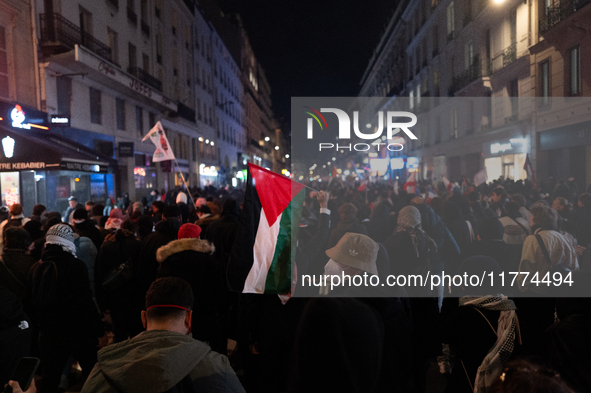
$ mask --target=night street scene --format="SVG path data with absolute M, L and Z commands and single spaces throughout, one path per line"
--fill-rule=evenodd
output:
M 0 392 L 162 393 L 166 392 L 343 393 L 591 393 L 591 92 L 591 0 L 7 0 L 0 1 Z

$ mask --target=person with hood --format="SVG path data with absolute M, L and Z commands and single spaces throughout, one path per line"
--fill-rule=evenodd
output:
M 32 217 L 31 215 L 30 220 L 38 221 L 42 223 L 43 224 L 47 219 L 45 215 L 45 213 L 47 209 L 45 205 L 41 204 L 35 204 L 33 208 Z
M 509 245 L 503 241 L 504 231 L 503 225 L 496 216 L 487 218 L 481 223 L 477 242 L 473 243 L 468 254 L 467 252 L 466 258 L 479 255 L 483 256 L 487 256 L 493 259 L 500 266 L 501 270 L 506 272 L 517 271 L 519 264 L 521 253 L 521 245 Z
M 107 291 L 102 285 L 105 279 L 110 272 L 125 263 L 130 263 L 133 271 L 138 262 L 141 246 L 141 242 L 135 238 L 134 233 L 125 228 L 129 222 L 125 222 L 122 228 L 115 231 L 107 235 L 100 249 L 97 262 L 96 269 L 97 301 L 102 311 L 110 310 L 111 317 L 113 325 L 114 342 L 120 342 L 132 337 L 131 332 L 133 309 L 129 301 L 132 294 L 133 282 L 129 285 L 112 292 Z
M 123 210 L 117 208 L 112 209 L 104 226 L 104 230 L 102 232 L 103 238 L 108 234 L 121 228 L 123 221 Z
M 171 242 L 157 250 L 157 259 L 160 265 L 158 269 L 158 277 L 178 277 L 187 280 L 191 286 L 195 299 L 193 310 L 192 332 L 194 337 L 201 341 L 208 342 L 214 351 L 224 354 L 227 349 L 227 338 L 224 334 L 225 328 L 220 317 L 223 315 L 223 310 L 225 294 L 225 274 L 221 267 L 215 260 L 213 256 L 215 249 L 214 245 L 207 240 L 198 238 L 202 229 L 196 225 L 188 223 L 181 226 L 178 233 L 178 239 Z
M 366 228 L 363 224 L 362 225 L 357 217 L 358 209 L 353 203 L 343 203 L 338 209 L 340 219 L 336 226 L 332 231 L 329 237 L 328 248 L 334 247 L 339 241 L 344 234 L 348 232 L 369 235 Z
M 10 207 L 9 214 L 9 219 L 4 221 L 0 225 L 0 254 L 2 256 L 4 247 L 3 244 L 3 233 L 4 229 L 7 225 L 21 227 L 31 219 L 24 217 L 22 205 L 15 203 Z
M 510 359 L 515 349 L 522 343 L 515 303 L 500 292 L 504 289 L 485 281 L 481 286 L 454 287 L 454 293 L 460 296 L 459 298 L 446 298 L 442 312 L 441 341 L 449 344 L 458 359 L 448 381 L 445 392 L 466 393 L 490 391 L 490 387 L 503 371 L 505 363 Z M 483 256 L 474 256 L 465 260 L 455 274 L 481 277 L 483 273 L 493 273 L 496 277 L 502 270 L 492 258 Z
M 310 300 L 305 308 L 298 327 L 296 339 L 293 349 L 291 372 L 288 391 L 293 393 L 316 392 L 367 393 L 376 391 L 381 368 L 384 336 L 384 326 L 378 314 L 370 307 L 355 299 L 345 298 L 322 298 Z
M 383 242 L 393 229 L 390 226 L 390 210 L 393 205 L 386 200 L 374 206 L 369 217 L 369 221 L 365 224 L 369 236 L 375 241 L 379 243 Z
M 215 251 L 216 258 L 225 271 L 236 236 L 238 229 L 240 219 L 241 211 L 239 202 L 233 198 L 229 198 L 224 202 L 220 218 L 209 222 L 206 227 L 201 229 L 206 230 L 205 237 L 202 232 L 201 237 L 207 239 L 215 246 L 216 252 Z M 201 222 L 202 220 L 197 221 Z
M 77 258 L 74 242 L 74 232 L 68 224 L 56 224 L 47 231 L 45 247 L 40 261 L 33 265 L 29 273 L 28 283 L 30 287 L 31 317 L 38 327 L 43 379 L 41 391 L 49 393 L 57 392 L 61 376 L 68 359 L 72 355 L 77 359 L 82 369 L 83 376 L 87 376 L 96 362 L 97 344 L 106 342 L 101 317 L 92 298 L 90 283 L 87 269 L 83 261 Z
M 102 243 L 102 239 L 100 231 L 96 227 L 92 221 L 88 219 L 88 212 L 84 209 L 75 209 L 73 216 L 73 223 L 72 223 L 74 231 L 81 237 L 86 237 L 90 239 L 98 251 L 100 248 Z
M 444 205 L 444 213 L 443 220 L 456 242 L 462 254 L 465 255 L 475 238 L 471 223 L 463 219 L 460 206 L 448 200 Z M 455 271 L 455 267 L 452 266 L 448 267 Z
M 422 228 L 421 214 L 416 206 L 407 206 L 399 211 L 396 231 L 383 243 L 390 258 L 390 274 L 397 275 L 408 275 L 425 274 L 429 271 L 434 271 L 433 264 L 437 257 L 437 246 L 435 242 Z M 437 354 L 441 342 L 435 341 L 435 325 L 438 319 L 439 310 L 437 297 L 437 293 L 424 292 L 421 288 L 414 286 L 407 286 L 406 290 L 411 297 L 410 304 L 414 328 L 412 332 L 412 341 L 415 352 L 411 360 L 412 364 L 413 379 L 416 391 L 424 390 L 426 383 L 426 375 L 428 368 L 428 359 Z
M 212 351 L 208 345 L 191 337 L 194 297 L 189 283 L 177 277 L 164 277 L 157 280 L 151 285 L 145 296 L 145 309 L 141 313 L 141 319 L 146 331 L 129 340 L 105 347 L 99 351 L 97 363 L 80 392 L 87 393 L 102 392 L 106 393 L 131 392 L 156 393 L 165 392 L 187 392 L 238 393 L 244 391 L 226 356 Z
M 3 235 L 4 239 L 4 253 L 0 258 L 0 284 L 15 293 L 22 302 L 25 298 L 28 290 L 25 284 L 29 270 L 37 261 L 26 253 L 31 242 L 29 234 L 25 229 L 16 227 L 6 228 Z
M 520 207 L 518 203 L 510 201 L 505 204 L 505 213 L 499 220 L 504 228 L 503 241 L 508 244 L 513 244 L 522 245 L 525 240 L 530 234 L 530 230 L 529 223 L 523 219 L 519 210 Z
M 137 266 L 134 270 L 136 287 L 134 298 L 137 312 L 133 315 L 134 323 L 132 333 L 139 334 L 140 327 L 138 314 L 142 306 L 142 300 L 151 283 L 157 278 L 157 271 L 159 266 L 156 255 L 159 248 L 173 241 L 178 239 L 178 232 L 182 223 L 182 219 L 180 209 L 175 205 L 164 207 L 162 220 L 155 225 L 155 231 L 146 237 L 142 242 L 140 254 Z

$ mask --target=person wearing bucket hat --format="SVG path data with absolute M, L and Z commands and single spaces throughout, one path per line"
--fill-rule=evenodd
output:
M 347 232 L 333 248 L 327 250 L 326 254 L 330 259 L 325 268 L 325 273 L 329 275 L 339 274 L 343 271 L 350 274 L 357 270 L 357 275 L 361 272 L 366 272 L 374 275 L 378 274 L 376 263 L 379 248 L 378 244 L 366 235 Z M 350 268 L 355 269 L 351 272 Z

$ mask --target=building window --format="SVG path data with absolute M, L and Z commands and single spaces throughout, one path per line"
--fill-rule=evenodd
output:
M 156 123 L 156 116 L 153 112 L 149 112 L 149 127 L 153 127 Z
M 518 98 L 519 96 L 518 79 L 514 79 L 510 81 L 509 88 L 509 95 L 511 102 L 511 115 L 513 120 L 516 120 L 516 118 L 518 114 L 518 103 L 519 105 Z
M 136 48 L 133 44 L 129 43 L 128 47 L 129 67 L 132 68 L 136 68 L 137 66 L 137 53 Z
M 575 95 L 580 94 L 581 90 L 581 85 L 580 62 L 580 46 L 576 46 L 569 51 L 569 66 L 568 70 L 570 75 L 569 76 L 570 95 Z
M 111 58 L 114 63 L 117 64 L 119 63 L 118 52 L 119 54 L 118 47 L 118 37 L 117 32 L 109 28 L 108 27 L 107 44 L 111 50 Z
M 454 38 L 455 25 L 454 10 L 454 3 L 453 1 L 448 5 L 447 10 L 447 28 L 448 40 L 450 40 Z
M 64 76 L 56 77 L 57 96 L 58 114 L 62 116 L 70 117 L 71 111 L 72 80 L 68 77 Z
M 117 129 L 121 130 L 125 130 L 126 128 L 125 107 L 125 103 L 124 99 L 116 98 L 116 111 Z
M 2 97 L 9 98 L 9 89 L 8 66 L 8 58 L 7 45 L 6 32 L 4 27 L 0 26 L 0 96 Z
M 465 70 L 470 69 L 474 62 L 474 49 L 472 41 L 470 40 L 469 42 L 465 44 Z
M 450 115 L 450 135 L 452 139 L 457 139 L 458 137 L 458 132 L 457 115 L 457 111 L 455 108 L 451 110 Z
M 542 99 L 541 105 L 545 105 L 549 103 L 550 91 L 550 80 L 549 65 L 549 61 L 547 60 L 540 64 L 539 68 L 540 72 L 540 95 Z
M 90 87 L 90 104 L 91 122 L 95 124 L 102 124 L 101 118 L 102 112 L 101 95 L 101 91 Z
M 148 55 L 144 53 L 142 56 L 143 69 L 146 73 L 150 74 L 150 66 L 149 57 Z
M 136 128 L 139 135 L 143 135 L 144 134 L 143 129 L 144 128 L 143 123 L 143 111 L 141 107 L 140 106 L 136 106 Z

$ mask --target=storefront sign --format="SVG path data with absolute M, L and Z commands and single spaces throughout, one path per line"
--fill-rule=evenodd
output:
M 586 145 L 591 144 L 591 121 L 587 121 L 571 125 L 560 127 L 546 131 L 540 132 L 540 150 L 546 150 Z
M 0 124 L 4 123 L 7 126 L 21 130 L 29 130 L 32 128 L 47 130 L 50 129 L 44 125 L 47 123 L 47 114 L 32 108 L 26 107 L 16 103 L 0 102 Z
M 58 127 L 69 127 L 70 125 L 70 119 L 68 116 L 58 115 L 51 115 L 51 117 L 50 121 L 53 126 Z
M 12 158 L 14 152 L 15 140 L 9 136 L 6 136 L 6 137 L 2 139 L 2 145 L 5 157 L 8 158 Z
M 483 144 L 483 153 L 486 157 L 490 157 L 502 155 L 507 154 L 513 154 L 528 153 L 528 138 L 524 137 L 516 137 L 506 140 L 508 139 Z
M 16 162 L 14 163 L 0 163 L 0 170 L 10 170 L 31 169 L 42 169 L 46 168 L 46 166 L 45 162 Z
M 100 165 L 96 164 L 89 164 L 73 162 L 62 162 L 61 167 L 62 169 L 69 170 L 79 171 L 92 172 L 106 172 L 106 168 L 104 168 Z
M 119 157 L 134 157 L 134 143 L 132 142 L 119 142 L 118 147 L 118 153 Z

